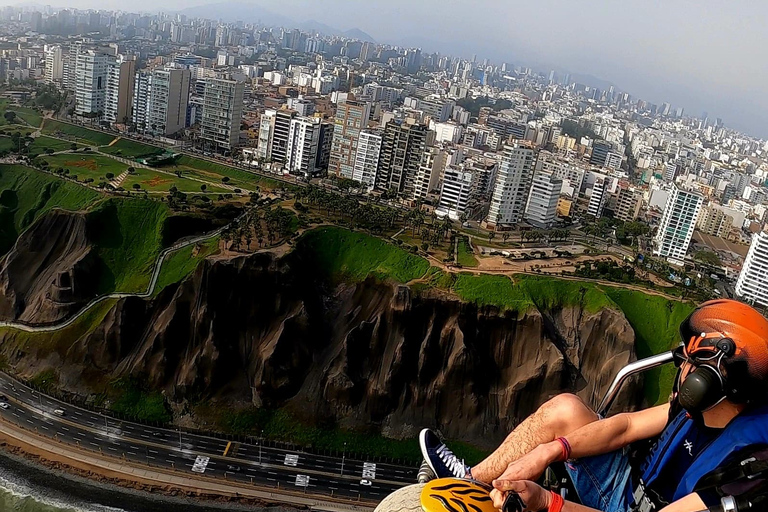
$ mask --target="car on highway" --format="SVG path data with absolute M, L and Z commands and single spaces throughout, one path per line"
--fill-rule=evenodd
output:
M 5 409 L 9 409 L 9 404 L 5 402 L 0 402 L 0 408 Z
M 55 414 L 59 416 L 65 416 L 66 414 L 64 410 L 62 409 L 56 409 L 52 412 Z
M 242 470 L 242 468 L 238 466 L 234 465 L 227 465 L 227 469 L 228 471 L 237 472 L 241 472 Z
M 0 401 L 7 401 L 8 399 L 8 397 L 4 394 L 0 394 Z
M 370 486 L 372 485 L 372 481 L 367 479 L 361 479 L 359 483 L 361 484 L 359 485 Z

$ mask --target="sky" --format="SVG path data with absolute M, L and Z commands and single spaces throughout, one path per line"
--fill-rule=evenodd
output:
M 727 125 L 753 135 L 768 138 L 768 33 L 764 26 L 768 16 L 768 2 L 752 0 L 537 0 L 239 0 L 239 2 L 301 22 L 312 19 L 342 30 L 360 28 L 379 42 L 421 46 L 426 50 L 468 57 L 473 54 L 499 62 L 530 66 L 542 71 L 553 69 L 593 76 L 612 83 L 636 97 L 660 104 L 666 101 L 685 108 L 687 113 L 699 116 L 706 110 L 710 117 L 721 117 Z M 50 4 L 83 8 L 120 9 L 126 6 L 122 0 L 66 0 Z M 224 1 L 166 0 L 161 4 L 166 12 L 191 6 Z M 158 11 L 157 1 L 132 0 L 131 10 Z M 18 1 L 0 0 L 0 5 L 18 5 Z

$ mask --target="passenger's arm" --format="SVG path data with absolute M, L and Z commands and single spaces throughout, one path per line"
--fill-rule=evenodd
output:
M 571 447 L 571 458 L 578 458 L 603 454 L 622 448 L 636 441 L 647 439 L 659 435 L 668 423 L 669 403 L 636 412 L 619 414 L 606 419 L 590 423 L 565 436 Z M 557 447 L 560 448 L 560 443 L 556 441 Z
M 669 403 L 637 412 L 620 414 L 606 419 L 592 422 L 564 436 L 571 447 L 571 459 L 607 453 L 624 447 L 633 442 L 653 437 L 661 433 L 668 421 Z M 510 464 L 497 480 L 535 480 L 542 474 L 546 467 L 560 459 L 562 454 L 562 445 L 558 440 L 540 445 L 524 456 Z

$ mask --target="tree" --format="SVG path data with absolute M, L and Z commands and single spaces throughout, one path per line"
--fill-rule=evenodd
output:
M 129 174 L 135 174 L 136 171 L 134 167 L 131 166 L 127 168 L 128 175 Z
M 115 176 L 114 173 L 110 172 L 107 172 L 105 175 L 106 179 L 109 180 L 113 180 Z
M 495 232 L 491 232 L 488 235 L 488 239 L 490 243 L 494 238 L 495 238 L 496 234 Z
M 141 186 L 140 184 L 136 183 L 135 182 L 132 186 L 136 191 L 140 190 Z
M 225 176 L 221 178 L 221 181 L 224 183 L 226 183 L 230 181 L 230 178 L 227 176 Z
M 200 187 L 201 191 L 204 192 L 206 191 L 207 187 L 205 184 L 202 184 Z
M 15 121 L 16 117 L 16 113 L 13 111 L 7 111 L 4 113 L 4 117 L 9 124 L 13 124 Z
M 421 248 L 424 252 L 428 252 L 427 251 L 429 247 L 429 244 L 426 242 L 425 242 L 421 244 Z

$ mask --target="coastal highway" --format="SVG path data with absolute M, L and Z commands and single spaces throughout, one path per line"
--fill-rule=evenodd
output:
M 134 463 L 185 472 L 192 476 L 206 476 L 271 489 L 315 494 L 338 498 L 377 502 L 398 488 L 415 482 L 417 469 L 344 457 L 340 458 L 274 448 L 225 440 L 118 420 L 67 404 L 29 388 L 4 373 L 0 373 L 0 394 L 7 396 L 8 408 L 0 408 L 0 418 L 25 429 L 68 444 Z

